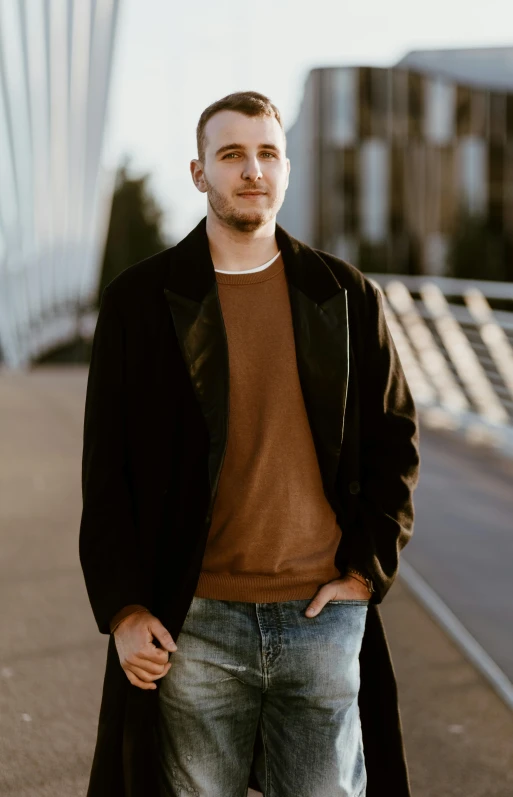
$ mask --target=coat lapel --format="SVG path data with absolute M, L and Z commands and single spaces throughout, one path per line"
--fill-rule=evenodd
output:
M 321 256 L 312 249 L 289 235 L 281 226 L 276 225 L 276 239 L 282 253 L 289 290 L 299 377 L 327 498 L 333 497 L 342 441 L 349 372 L 349 340 L 347 294 Z M 164 291 L 182 354 L 209 433 L 210 445 L 208 466 L 211 490 L 211 499 L 207 520 L 209 524 L 227 444 L 229 409 L 229 369 L 227 337 L 218 294 L 216 277 L 208 243 L 205 217 L 189 235 L 170 251 L 172 258 Z

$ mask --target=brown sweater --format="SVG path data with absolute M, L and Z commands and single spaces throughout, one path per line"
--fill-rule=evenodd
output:
M 334 512 L 324 494 L 320 471 L 298 376 L 289 295 L 283 260 L 280 256 L 265 269 L 252 273 L 216 273 L 220 301 L 228 339 L 230 394 L 228 441 L 196 596 L 236 601 L 269 602 L 311 598 L 322 583 L 341 576 L 333 561 L 342 534 Z
M 342 534 L 334 512 L 324 494 L 320 472 L 297 371 L 291 311 L 282 255 L 263 270 L 250 273 L 216 273 L 219 296 L 228 340 L 230 391 L 228 441 L 201 571 L 195 596 L 237 601 L 269 602 L 311 598 L 321 583 L 341 577 L 333 561 Z M 111 620 L 111 632 L 128 614 L 145 607 L 126 606 Z

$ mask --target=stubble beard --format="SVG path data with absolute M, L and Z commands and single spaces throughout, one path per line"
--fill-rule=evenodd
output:
M 252 232 L 258 229 L 275 217 L 283 201 L 278 201 L 276 196 L 271 204 L 264 208 L 256 208 L 246 211 L 239 210 L 232 205 L 227 197 L 215 189 L 213 185 L 204 177 L 207 188 L 207 195 L 209 203 L 213 211 L 220 221 L 237 230 L 243 232 Z

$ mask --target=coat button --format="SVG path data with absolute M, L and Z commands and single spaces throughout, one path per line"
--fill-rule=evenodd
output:
M 357 495 L 360 491 L 360 485 L 359 481 L 353 481 L 349 483 L 349 490 L 352 495 Z

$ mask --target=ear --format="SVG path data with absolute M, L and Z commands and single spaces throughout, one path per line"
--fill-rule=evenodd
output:
M 190 163 L 190 170 L 193 181 L 197 189 L 202 193 L 206 193 L 207 187 L 204 178 L 204 170 L 203 165 L 201 161 L 197 159 L 192 159 Z

